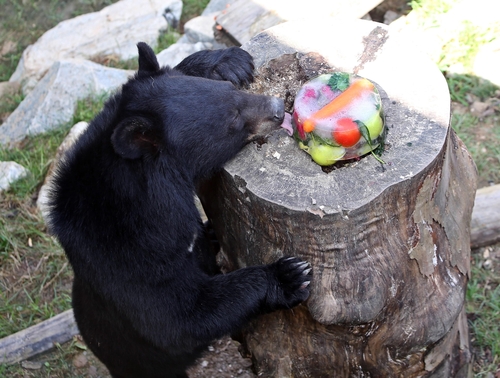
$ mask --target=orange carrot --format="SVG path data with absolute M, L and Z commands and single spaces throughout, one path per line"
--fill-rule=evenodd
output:
M 317 111 L 309 118 L 304 121 L 303 126 L 304 133 L 313 131 L 318 121 L 331 116 L 345 108 L 350 103 L 364 92 L 368 90 L 372 91 L 374 89 L 374 85 L 368 80 L 364 78 L 361 78 L 350 85 L 345 91 L 340 94 L 332 101 Z

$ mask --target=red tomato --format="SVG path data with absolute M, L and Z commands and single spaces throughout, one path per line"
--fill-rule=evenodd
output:
M 332 133 L 333 139 L 339 144 L 344 147 L 351 147 L 355 145 L 361 138 L 361 134 L 356 123 L 352 119 L 348 118 L 342 118 L 337 121 L 336 126 Z
M 302 123 L 300 122 L 299 121 L 299 117 L 297 112 L 295 110 L 293 113 L 293 118 L 295 125 L 296 125 L 298 134 L 301 140 L 305 140 L 306 138 L 305 132 L 304 132 Z

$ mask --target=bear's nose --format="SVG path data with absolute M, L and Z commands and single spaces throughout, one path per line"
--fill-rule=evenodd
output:
M 274 117 L 273 115 L 273 120 L 277 122 L 282 123 L 284 119 L 285 115 L 285 110 L 284 101 L 281 99 L 273 96 L 272 101 L 272 105 L 273 111 Z

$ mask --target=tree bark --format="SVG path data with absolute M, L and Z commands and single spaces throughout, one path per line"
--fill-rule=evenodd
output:
M 382 25 L 363 21 L 336 22 L 318 19 L 307 28 L 298 22 L 285 23 L 260 34 L 244 46 L 254 57 L 258 76 L 252 92 L 278 95 L 284 98 L 289 112 L 296 92 L 304 81 L 320 73 L 335 70 L 355 73 L 374 81 L 380 89 L 388 129 L 383 166 L 369 155 L 356 161 L 342 164 L 332 170 L 325 170 L 314 163 L 283 130 L 275 131 L 264 144 L 250 144 L 216 176 L 200 188 L 200 198 L 221 242 L 220 262 L 226 270 L 272 262 L 284 255 L 298 256 L 312 263 L 314 273 L 309 301 L 292 310 L 275 312 L 259 318 L 244 330 L 241 341 L 248 355 L 252 357 L 257 375 L 270 377 L 466 377 L 470 367 L 469 339 L 464 307 L 465 292 L 470 269 L 470 221 L 476 186 L 476 169 L 464 145 L 449 127 L 450 101 L 446 83 L 438 69 L 425 58 L 411 50 L 411 43 L 400 40 Z M 324 35 L 336 43 L 325 43 Z

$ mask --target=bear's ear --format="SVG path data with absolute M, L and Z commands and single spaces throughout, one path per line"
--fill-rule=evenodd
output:
M 160 151 L 162 138 L 160 132 L 156 129 L 151 121 L 143 117 L 129 117 L 120 122 L 116 127 L 112 134 L 111 141 L 115 152 L 125 159 L 137 159 L 147 153 L 153 155 Z
M 154 52 L 149 45 L 143 42 L 139 42 L 137 45 L 139 54 L 139 73 L 144 72 L 155 72 L 161 70 L 156 56 Z

